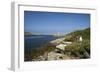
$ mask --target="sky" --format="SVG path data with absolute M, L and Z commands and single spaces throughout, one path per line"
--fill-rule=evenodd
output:
M 63 34 L 72 32 L 72 31 L 84 29 L 90 27 L 90 14 L 76 13 L 69 13 L 53 12 L 47 12 L 31 11 L 24 11 L 24 31 L 27 32 L 32 32 L 34 35 L 34 33 L 47 34 L 53 34 L 58 33 L 58 32 Z

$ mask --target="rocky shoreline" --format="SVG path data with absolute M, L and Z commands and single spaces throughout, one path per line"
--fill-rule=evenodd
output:
M 49 52 L 45 52 L 43 55 L 39 56 L 35 59 L 32 59 L 32 61 L 45 61 L 56 60 L 60 60 L 71 59 L 71 57 L 64 53 L 64 49 L 63 49 L 66 45 L 67 46 L 68 43 L 67 42 L 65 46 L 63 46 L 65 45 L 60 43 L 64 43 L 64 39 L 66 38 L 60 38 L 52 41 L 50 41 L 50 44 L 56 45 L 55 46 L 54 50 Z
M 29 53 L 28 57 L 27 54 L 25 58 L 28 58 L 28 61 L 45 61 L 54 60 L 58 60 L 73 59 L 86 59 L 90 58 L 91 51 L 90 50 L 90 28 L 86 28 L 88 29 L 76 31 L 72 32 L 71 33 L 66 35 L 62 37 L 57 38 L 59 37 L 56 38 L 58 39 L 53 40 L 48 43 L 44 44 L 45 45 L 41 47 L 43 48 L 38 50 L 36 48 L 35 52 L 34 50 Z
M 57 43 L 58 44 L 65 40 L 65 38 L 58 38 L 58 39 L 51 41 L 49 42 L 53 44 Z

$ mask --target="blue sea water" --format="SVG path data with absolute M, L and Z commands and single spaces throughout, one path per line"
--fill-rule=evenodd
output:
M 53 40 L 57 39 L 59 37 L 55 37 L 51 35 L 34 35 L 30 36 L 25 36 L 24 39 L 24 46 L 26 51 L 30 51 L 34 49 L 38 49 L 37 48 L 41 47 L 46 44 Z

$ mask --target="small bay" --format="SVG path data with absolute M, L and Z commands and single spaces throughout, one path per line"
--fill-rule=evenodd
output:
M 56 37 L 52 35 L 32 35 L 30 36 L 25 36 L 24 39 L 24 43 L 25 51 L 30 51 L 38 48 L 41 47 L 46 44 L 53 40 L 57 39 L 58 38 L 60 37 Z

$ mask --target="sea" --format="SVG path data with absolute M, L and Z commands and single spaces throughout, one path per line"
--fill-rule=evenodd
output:
M 38 48 L 41 47 L 46 44 L 53 40 L 57 39 L 58 38 L 60 37 L 56 37 L 52 35 L 32 35 L 30 36 L 25 36 L 24 39 L 24 47 L 25 51 L 30 51 Z

